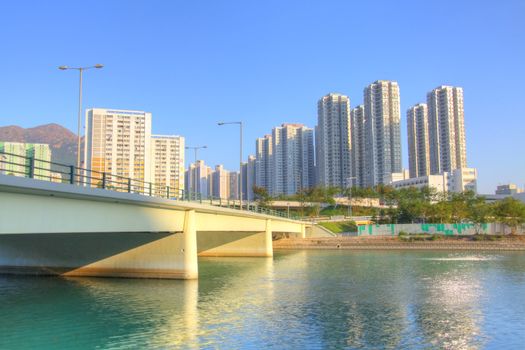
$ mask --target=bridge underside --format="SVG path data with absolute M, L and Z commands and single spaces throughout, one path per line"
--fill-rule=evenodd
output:
M 42 190 L 14 190 L 6 191 L 0 180 L 0 272 L 9 273 L 49 274 L 54 275 L 193 279 L 198 277 L 197 256 L 254 256 L 269 257 L 273 255 L 272 234 L 283 233 L 305 236 L 305 225 L 299 222 L 238 211 L 127 194 L 112 194 L 107 191 L 44 183 L 65 188 L 62 192 Z

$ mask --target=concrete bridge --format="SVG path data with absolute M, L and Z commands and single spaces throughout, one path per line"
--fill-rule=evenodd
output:
M 0 174 L 0 272 L 78 276 L 94 276 L 191 279 L 198 278 L 198 256 L 254 256 L 269 257 L 273 255 L 272 236 L 281 234 L 302 237 L 313 236 L 316 228 L 307 222 L 202 204 L 152 197 L 130 193 L 121 193 L 101 189 L 49 182 Z

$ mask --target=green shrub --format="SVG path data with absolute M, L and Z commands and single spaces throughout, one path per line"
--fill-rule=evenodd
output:
M 474 241 L 498 241 L 502 239 L 504 237 L 500 235 L 496 235 L 478 234 L 474 234 L 471 239 Z

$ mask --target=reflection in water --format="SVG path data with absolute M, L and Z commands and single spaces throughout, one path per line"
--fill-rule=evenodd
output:
M 418 252 L 289 251 L 270 258 L 200 258 L 200 281 L 184 281 L 83 278 L 45 278 L 0 276 L 1 316 L 0 348 L 98 348 L 222 348 L 226 349 L 259 348 L 291 349 L 306 348 L 371 348 L 375 349 L 414 348 L 470 349 L 483 348 L 509 348 L 525 343 L 525 307 L 522 299 L 525 294 L 525 254 L 462 254 Z
M 423 334 L 425 341 L 439 348 L 452 349 L 463 349 L 482 348 L 483 340 L 480 336 L 480 327 L 483 320 L 480 310 L 481 299 L 482 295 L 480 285 L 471 266 L 456 264 L 452 266 L 442 266 L 428 271 L 421 276 L 415 294 L 415 304 L 411 305 L 415 321 Z M 462 260 L 466 261 L 476 261 L 474 260 Z

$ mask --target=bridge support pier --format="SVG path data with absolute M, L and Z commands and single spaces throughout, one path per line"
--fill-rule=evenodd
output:
M 272 240 L 273 242 L 272 235 L 272 224 L 271 219 L 266 219 L 266 222 L 265 227 L 266 225 L 265 234 L 265 251 L 266 255 L 264 256 L 272 257 L 273 255 L 273 245 Z
M 223 231 L 219 232 L 213 231 L 198 231 L 197 236 L 198 256 L 229 257 L 273 257 L 272 230 L 272 219 L 266 219 L 260 226 L 265 231 Z
M 198 269 L 197 246 L 197 236 L 196 225 L 195 210 L 186 210 L 184 219 L 183 244 L 184 248 L 182 249 L 183 259 L 183 266 L 185 273 L 185 279 L 194 279 L 198 278 Z

